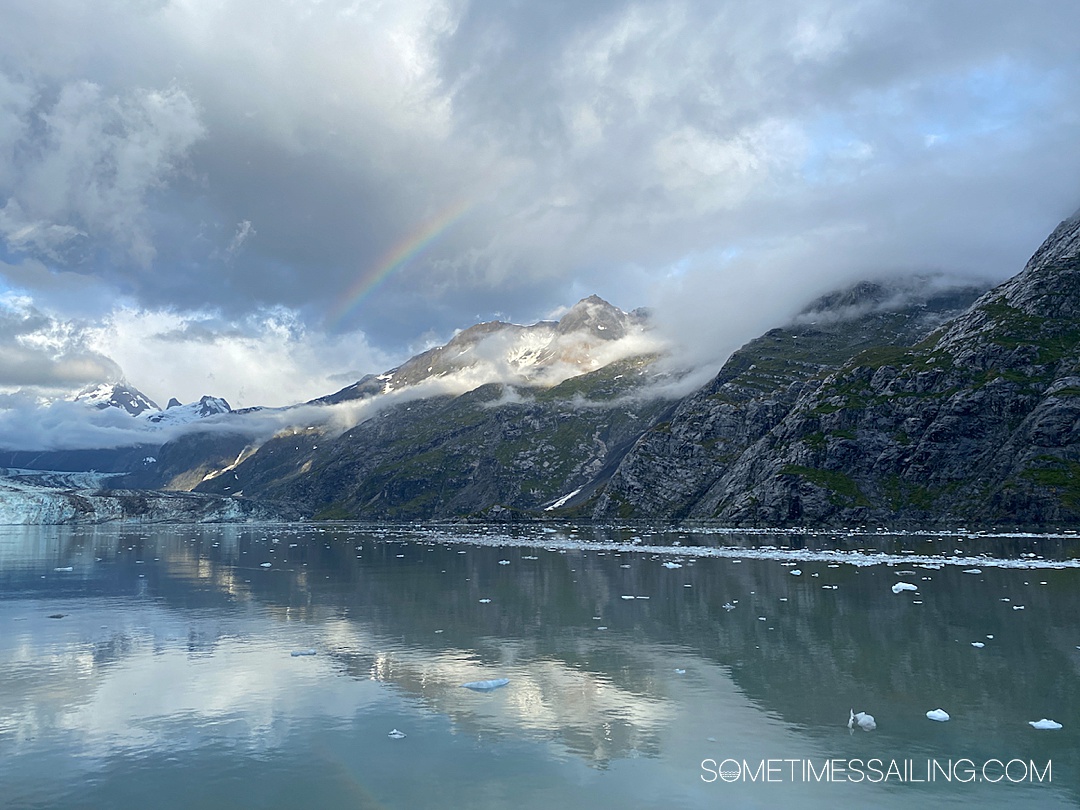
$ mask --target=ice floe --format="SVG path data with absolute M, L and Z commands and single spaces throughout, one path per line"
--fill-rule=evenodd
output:
M 863 712 L 856 713 L 851 709 L 847 726 L 850 730 L 856 726 L 865 731 L 871 731 L 876 729 L 876 722 L 873 716 Z
M 1036 729 L 1043 730 L 1054 730 L 1061 729 L 1063 725 L 1055 721 L 1044 718 L 1037 721 L 1029 721 L 1029 725 Z
M 490 691 L 499 688 L 508 684 L 510 680 L 507 678 L 493 679 L 469 682 L 462 684 L 461 687 L 476 691 Z
M 926 712 L 926 717 L 931 720 L 942 722 L 948 721 L 951 719 L 949 714 L 942 709 L 939 708 Z
M 890 587 L 894 594 L 899 594 L 905 591 L 916 591 L 918 587 L 910 583 L 903 582 L 899 582 Z

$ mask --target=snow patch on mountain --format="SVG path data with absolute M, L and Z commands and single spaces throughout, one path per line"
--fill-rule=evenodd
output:
M 124 382 L 118 383 L 103 383 L 85 388 L 75 395 L 74 400 L 101 409 L 112 407 L 121 409 L 133 416 L 138 416 L 148 411 L 160 411 L 159 406 L 141 392 Z

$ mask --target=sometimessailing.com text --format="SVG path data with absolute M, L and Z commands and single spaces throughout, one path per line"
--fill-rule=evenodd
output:
M 1020 783 L 1035 784 L 1052 782 L 1052 762 L 1048 760 L 1043 763 L 1018 758 L 977 760 L 965 758 L 949 759 L 798 759 L 771 759 L 751 760 L 728 758 L 722 760 L 708 759 L 702 760 L 700 778 L 707 783 L 775 783 L 779 782 L 826 783 L 848 782 L 853 783 Z

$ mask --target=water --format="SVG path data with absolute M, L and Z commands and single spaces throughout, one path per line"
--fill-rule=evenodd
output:
M 600 529 L 485 528 L 178 527 L 0 527 L 0 796 L 9 808 L 424 808 L 628 808 L 904 806 L 1074 807 L 1080 802 L 1080 568 L 1074 567 L 1075 538 L 859 537 L 616 532 Z M 987 760 L 1015 761 L 1001 782 L 980 780 Z M 848 731 L 849 709 L 875 715 L 876 731 Z M 460 688 L 465 682 L 506 677 L 510 684 L 487 693 Z M 1003 568 L 980 554 L 1004 555 L 1037 568 Z M 1065 725 L 1058 731 L 1035 731 L 1027 722 L 1047 717 Z M 940 706 L 953 718 L 938 724 L 924 715 Z M 917 585 L 916 592 L 892 593 L 898 580 Z M 813 778 L 833 759 L 832 781 Z

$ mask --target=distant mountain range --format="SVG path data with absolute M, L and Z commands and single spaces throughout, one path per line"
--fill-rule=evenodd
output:
M 102 485 L 127 490 L 181 490 L 258 504 L 261 511 L 326 519 L 518 519 L 564 517 L 610 520 L 702 520 L 740 526 L 839 526 L 844 525 L 1077 527 L 1080 523 L 1080 214 L 1059 225 L 1019 275 L 995 289 L 943 287 L 933 279 L 859 284 L 818 299 L 794 320 L 751 341 L 732 355 L 712 380 L 689 394 L 672 395 L 683 376 L 650 332 L 647 312 L 626 313 L 593 296 L 574 305 L 561 320 L 522 326 L 497 322 L 476 325 L 394 369 L 366 377 L 341 390 L 287 409 L 235 411 L 213 397 L 163 410 L 126 383 L 84 391 L 77 398 L 94 407 L 119 407 L 149 425 L 145 445 L 97 453 L 95 469 L 119 472 Z M 86 468 L 92 451 L 54 453 L 0 453 L 0 464 L 37 470 Z M 153 428 L 172 427 L 167 441 L 153 442 Z

